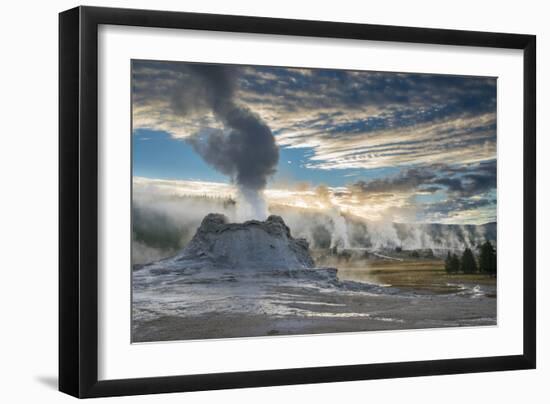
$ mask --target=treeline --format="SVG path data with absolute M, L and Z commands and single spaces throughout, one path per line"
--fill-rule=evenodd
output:
M 473 252 L 470 248 L 465 248 L 465 249 L 460 257 L 456 254 L 448 252 L 445 262 L 445 269 L 447 273 L 460 273 L 458 272 L 469 274 L 477 273 L 496 274 L 497 268 L 496 251 L 492 244 L 488 241 L 487 241 L 478 247 L 479 253 L 477 260 Z

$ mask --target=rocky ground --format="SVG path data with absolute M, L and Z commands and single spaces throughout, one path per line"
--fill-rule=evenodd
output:
M 374 281 L 340 276 L 335 268 L 315 268 L 305 240 L 293 238 L 281 217 L 272 216 L 264 222 L 252 221 L 241 224 L 228 223 L 222 215 L 207 215 L 192 241 L 182 252 L 174 257 L 137 268 L 133 271 L 132 340 L 136 342 L 322 333 L 490 325 L 496 325 L 496 283 L 463 283 L 459 288 L 449 289 L 449 293 L 433 293 L 429 290 L 410 287 L 397 287 Z

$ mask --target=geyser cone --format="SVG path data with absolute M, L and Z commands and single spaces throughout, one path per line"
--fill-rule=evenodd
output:
M 210 266 L 249 269 L 301 269 L 314 267 L 314 262 L 310 255 L 308 242 L 304 239 L 295 239 L 281 217 L 273 215 L 268 217 L 266 221 L 253 220 L 242 223 L 229 223 L 224 215 L 218 214 L 209 214 L 203 220 L 194 237 L 181 254 L 181 259 L 200 259 Z

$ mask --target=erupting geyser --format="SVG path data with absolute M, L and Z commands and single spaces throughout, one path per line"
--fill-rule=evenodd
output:
M 199 155 L 210 165 L 218 171 L 231 177 L 239 189 L 239 196 L 243 198 L 249 206 L 243 217 L 264 220 L 267 215 L 267 208 L 262 194 L 267 182 L 268 177 L 275 173 L 279 157 L 279 152 L 273 135 L 269 127 L 259 116 L 245 106 L 236 102 L 235 97 L 237 79 L 234 69 L 219 65 L 190 65 L 183 67 L 183 73 L 192 77 L 185 84 L 180 94 L 172 102 L 172 107 L 182 115 L 213 113 L 214 117 L 223 125 L 223 129 L 212 129 L 198 133 L 187 140 Z

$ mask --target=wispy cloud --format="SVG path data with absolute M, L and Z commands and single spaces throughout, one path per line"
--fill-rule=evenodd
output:
M 296 208 L 316 210 L 335 210 L 371 221 L 418 222 L 468 223 L 479 224 L 494 221 L 495 200 L 490 187 L 478 196 L 473 197 L 457 194 L 452 196 L 439 193 L 442 198 L 426 201 L 417 200 L 418 195 L 430 195 L 434 192 L 439 192 L 446 187 L 442 184 L 437 184 L 433 191 L 425 189 L 426 184 L 434 183 L 435 176 L 423 175 L 421 180 L 412 179 L 413 171 L 408 171 L 385 181 L 376 180 L 369 183 L 357 182 L 344 187 L 333 187 L 323 186 L 313 187 L 303 183 L 290 187 L 266 189 L 263 194 L 269 206 L 287 206 Z M 200 181 L 166 180 L 134 177 L 134 195 L 138 195 L 141 200 L 160 195 L 177 197 L 194 196 L 201 196 L 238 199 L 238 189 L 230 184 Z
M 347 168 L 369 168 L 441 162 L 452 163 L 470 163 L 494 159 L 496 152 L 496 83 L 495 79 L 419 74 L 407 74 L 251 67 L 234 67 L 238 78 L 237 100 L 260 115 L 274 131 L 278 144 L 284 147 L 308 147 L 314 150 L 307 167 L 322 169 Z M 147 128 L 167 131 L 175 137 L 188 137 L 198 132 L 223 127 L 210 113 L 180 115 L 173 101 L 192 87 L 192 78 L 178 63 L 136 62 L 133 72 L 134 82 L 134 128 Z M 201 95 L 196 93 L 195 98 L 200 104 Z
M 491 78 L 439 75 L 234 66 L 234 101 L 256 114 L 270 127 L 280 148 L 308 148 L 299 167 L 314 170 L 352 170 L 357 176 L 347 173 L 350 185 L 341 189 L 330 188 L 330 200 L 340 208 L 365 217 L 381 217 L 388 214 L 395 220 L 412 220 L 474 222 L 495 220 L 496 214 L 496 79 Z M 222 133 L 225 127 L 214 114 L 199 106 L 211 95 L 197 93 L 193 75 L 180 63 L 139 61 L 133 64 L 133 129 L 152 129 L 167 132 L 174 138 L 185 139 L 215 132 Z M 388 167 L 400 169 L 397 174 L 368 181 L 361 177 L 361 171 Z M 319 202 L 311 189 L 299 194 L 292 190 L 292 203 Z M 177 102 L 182 98 L 196 100 L 197 108 L 181 113 L 181 105 Z M 268 189 L 265 193 L 273 199 L 284 193 Z

